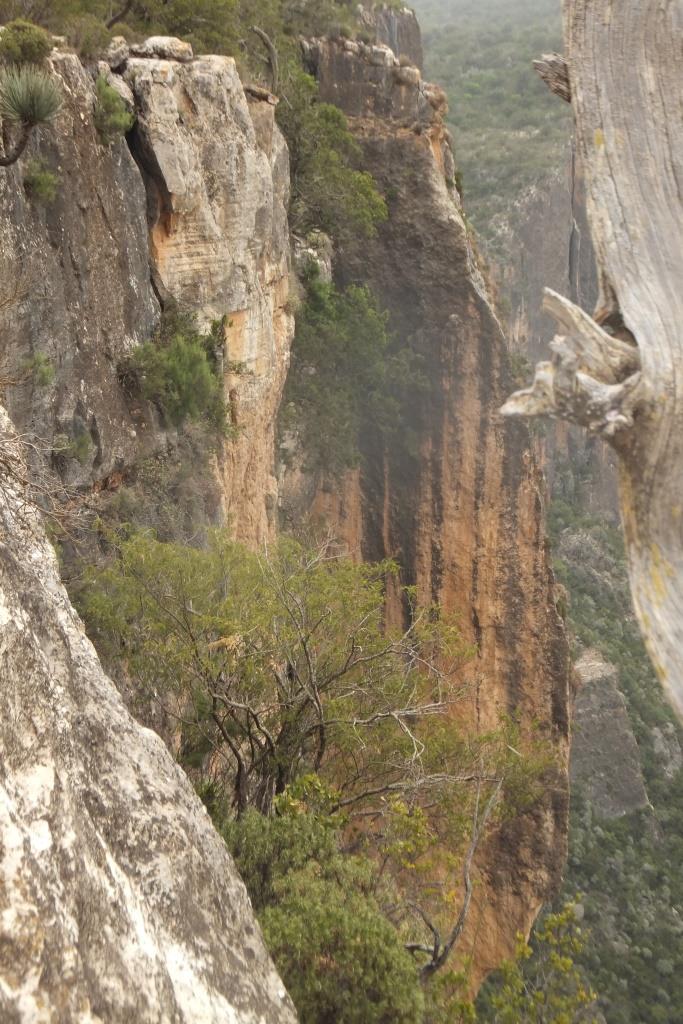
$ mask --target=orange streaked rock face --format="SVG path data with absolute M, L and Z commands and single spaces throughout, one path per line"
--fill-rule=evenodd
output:
M 502 715 L 516 715 L 528 736 L 539 722 L 539 733 L 553 748 L 556 766 L 547 779 L 545 795 L 533 811 L 501 828 L 479 857 L 475 901 L 461 951 L 473 955 L 472 985 L 475 989 L 487 972 L 513 953 L 516 931 L 528 932 L 542 904 L 557 888 L 565 861 L 567 833 L 570 660 L 564 626 L 554 603 L 554 586 L 546 540 L 543 484 L 527 429 L 504 422 L 497 413 L 512 385 L 506 347 L 453 180 L 454 161 L 443 119 L 443 93 L 421 82 L 408 87 L 405 69 L 374 56 L 370 47 L 355 52 L 343 43 L 314 42 L 308 55 L 325 97 L 345 109 L 369 170 L 387 199 L 390 215 L 375 239 L 337 254 L 337 273 L 343 282 L 368 282 L 389 313 L 393 337 L 419 355 L 423 383 L 406 391 L 400 414 L 408 444 L 399 437 L 387 450 L 371 430 L 363 439 L 364 466 L 333 493 L 318 493 L 313 508 L 329 517 L 351 550 L 369 559 L 394 558 L 401 564 L 405 583 L 415 585 L 421 602 L 436 602 L 459 617 L 465 638 L 478 648 L 469 670 L 470 696 L 464 716 L 470 729 L 494 728 Z M 395 599 L 389 614 L 398 619 L 404 611 Z

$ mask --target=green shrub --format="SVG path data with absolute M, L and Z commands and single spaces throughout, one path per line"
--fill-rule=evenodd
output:
M 349 130 L 345 115 L 336 107 L 319 101 L 316 81 L 300 69 L 292 66 L 283 87 L 287 101 L 278 106 L 278 120 L 289 145 L 292 177 L 291 221 L 294 232 L 305 233 L 312 229 L 321 229 L 338 241 L 351 236 L 372 236 L 380 223 L 388 218 L 387 208 L 370 174 L 353 169 L 353 162 L 359 158 L 360 150 Z
M 55 435 L 52 444 L 53 455 L 63 459 L 71 459 L 77 461 L 82 465 L 86 465 L 91 456 L 93 444 L 90 434 L 85 429 L 76 429 L 73 436 L 62 433 Z
M 227 418 L 223 392 L 223 382 L 219 377 L 213 357 L 216 343 L 215 333 L 205 337 L 199 334 L 191 318 L 179 316 L 165 321 L 155 339 L 140 346 L 133 354 L 124 372 L 132 373 L 137 379 L 143 396 L 157 404 L 167 420 L 178 428 L 186 420 L 207 422 L 214 428 L 222 432 L 227 429 Z
M 312 262 L 304 276 L 307 297 L 297 312 L 296 331 L 280 420 L 280 432 L 296 431 L 310 471 L 322 470 L 333 476 L 359 465 L 361 458 L 360 438 L 364 431 L 378 435 L 411 456 L 415 446 L 415 403 L 427 386 L 420 357 L 407 346 L 395 348 L 389 335 L 387 317 L 368 288 L 351 285 L 343 291 L 321 280 L 317 267 Z M 412 405 L 410 421 L 400 412 L 407 401 Z
M 359 435 L 367 412 L 381 404 L 385 377 L 388 340 L 386 314 L 382 313 L 368 288 L 354 286 L 342 291 L 320 279 L 317 269 L 312 263 L 306 276 L 306 298 L 297 315 L 296 331 L 283 405 L 282 428 L 296 430 L 310 470 L 324 469 L 334 476 L 359 463 Z
M 24 363 L 24 369 L 31 377 L 33 382 L 36 387 L 46 387 L 53 383 L 55 376 L 55 372 L 54 367 L 50 360 L 42 353 L 38 353 Z
M 28 163 L 24 172 L 24 187 L 29 199 L 41 204 L 49 204 L 55 200 L 61 179 L 57 174 L 50 170 L 46 163 L 39 159 L 32 159 Z
M 0 36 L 0 60 L 6 63 L 15 64 L 41 64 L 49 55 L 52 49 L 52 40 L 50 34 L 40 27 L 22 19 L 16 19 L 5 26 Z
M 28 127 L 34 127 L 51 121 L 57 114 L 61 106 L 61 93 L 57 84 L 48 74 L 30 65 L 8 68 L 0 74 L 0 116 L 3 120 Z
M 112 37 L 112 33 L 106 28 L 101 19 L 89 14 L 85 14 L 72 20 L 66 25 L 66 35 L 70 44 L 76 51 L 81 59 L 88 63 L 96 60 L 106 49 Z
M 302 1024 L 419 1024 L 423 1019 L 424 1002 L 415 963 L 403 947 L 399 934 L 381 911 L 375 896 L 379 886 L 378 871 L 367 858 L 340 854 L 340 836 L 333 823 L 309 813 L 285 813 L 270 819 L 250 811 L 226 830 L 226 837 L 260 919 L 266 942 L 298 1011 Z
M 135 119 L 133 114 L 129 112 L 123 99 L 115 89 L 107 83 L 107 79 L 100 75 L 96 81 L 96 98 L 94 114 L 94 124 L 103 144 L 110 145 L 117 139 L 126 134 L 133 126 Z

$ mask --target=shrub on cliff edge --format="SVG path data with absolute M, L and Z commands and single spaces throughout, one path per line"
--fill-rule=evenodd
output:
M 110 145 L 118 138 L 127 133 L 133 126 L 135 119 L 133 114 L 129 112 L 123 99 L 115 89 L 100 74 L 95 83 L 96 97 L 94 113 L 94 123 L 103 145 Z
M 49 55 L 52 49 L 52 40 L 50 34 L 42 28 L 23 19 L 16 19 L 5 26 L 0 36 L 0 61 L 10 64 L 41 64 Z

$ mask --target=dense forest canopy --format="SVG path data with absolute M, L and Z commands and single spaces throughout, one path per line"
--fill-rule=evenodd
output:
M 416 0 L 414 6 L 422 24 L 425 41 L 427 77 L 443 86 L 449 94 L 450 108 L 449 120 L 455 136 L 456 160 L 461 172 L 467 212 L 492 255 L 501 254 L 500 228 L 520 194 L 544 175 L 561 166 L 569 132 L 569 108 L 557 102 L 533 72 L 531 62 L 542 53 L 563 48 L 559 0 Z

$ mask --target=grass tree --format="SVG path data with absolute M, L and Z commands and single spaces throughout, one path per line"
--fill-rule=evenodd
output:
M 11 166 L 22 156 L 33 132 L 37 127 L 50 123 L 59 112 L 62 100 L 60 90 L 54 79 L 46 72 L 30 64 L 8 67 L 0 75 L 0 118 L 2 122 L 2 135 L 3 151 L 0 155 L 0 166 Z

